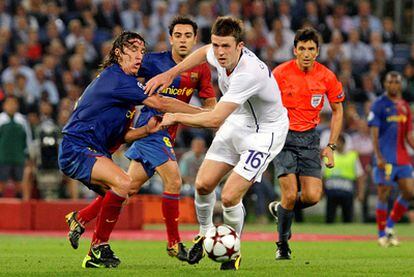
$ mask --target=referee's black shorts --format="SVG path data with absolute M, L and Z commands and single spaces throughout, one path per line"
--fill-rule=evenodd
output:
M 292 173 L 301 176 L 311 176 L 321 179 L 321 161 L 319 143 L 320 145 L 320 138 L 318 133 L 314 128 L 303 132 L 293 131 L 289 130 L 284 147 L 274 160 L 276 176 L 279 177 Z

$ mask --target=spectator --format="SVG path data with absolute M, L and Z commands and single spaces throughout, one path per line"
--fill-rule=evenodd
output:
M 95 14 L 95 20 L 97 24 L 97 27 L 102 30 L 108 31 L 110 32 L 114 27 L 118 25 L 122 25 L 120 16 L 115 4 L 113 0 L 102 0 L 100 4 L 98 4 L 96 16 Z
M 353 221 L 353 215 L 354 197 L 356 196 L 359 201 L 362 201 L 364 197 L 364 174 L 361 163 L 360 164 L 358 153 L 355 151 L 345 151 L 345 139 L 341 134 L 338 139 L 337 150 L 334 154 L 335 160 L 335 168 L 328 168 L 324 167 L 323 171 L 325 195 L 327 200 L 326 213 L 326 223 L 335 223 L 336 211 L 339 205 L 342 209 L 342 219 L 344 223 L 349 223 Z
M 351 17 L 346 14 L 346 6 L 340 3 L 336 5 L 335 6 L 332 15 L 328 15 L 325 20 L 330 31 L 338 30 L 342 33 L 346 35 L 353 29 L 353 23 Z
M 80 20 L 78 19 L 74 19 L 69 22 L 69 34 L 66 36 L 65 41 L 65 45 L 69 51 L 73 49 L 75 45 L 83 39 L 82 34 L 82 25 Z
M 125 30 L 133 31 L 137 31 L 141 28 L 143 15 L 141 11 L 140 10 L 140 1 L 133 0 L 129 0 L 128 3 L 128 9 L 125 10 L 121 12 L 121 19 L 122 25 Z
M 51 81 L 46 79 L 45 71 L 45 67 L 41 64 L 37 64 L 34 68 L 36 77 L 38 82 L 37 90 L 36 94 L 40 96 L 40 98 L 45 99 L 47 99 L 52 105 L 57 106 L 59 101 L 59 96 L 57 88 L 55 84 Z
M 350 58 L 352 64 L 353 74 L 358 75 L 362 73 L 367 70 L 369 63 L 373 61 L 374 57 L 371 49 L 364 43 L 360 41 L 359 35 L 358 31 L 354 29 L 349 34 L 349 41 L 344 44 L 344 48 L 345 56 Z
M 371 12 L 371 5 L 369 1 L 367 0 L 363 0 L 359 2 L 358 7 L 358 15 L 354 16 L 353 18 L 354 28 L 359 28 L 362 20 L 367 20 L 368 25 L 370 30 L 373 31 L 378 32 L 382 32 L 382 27 L 381 22 L 377 17 L 372 15 Z
M 28 153 L 28 146 L 31 142 L 31 134 L 29 126 L 24 116 L 18 112 L 19 108 L 19 103 L 16 97 L 8 96 L 3 104 L 3 111 L 0 115 L 0 196 L 8 180 L 9 181 L 13 181 L 15 186 L 15 197 L 27 199 L 28 188 L 22 189 L 23 173 Z
M 183 185 L 181 191 L 182 195 L 194 197 L 195 188 L 194 190 L 195 179 L 198 171 L 204 159 L 206 150 L 205 140 L 199 137 L 195 137 L 191 142 L 191 149 L 187 152 L 182 155 L 179 162 L 180 172 L 182 176 L 183 181 Z
M 394 44 L 399 43 L 399 37 L 395 29 L 393 20 L 389 17 L 385 17 L 383 20 L 383 30 L 382 34 L 384 43 L 389 43 Z
M 10 14 L 7 10 L 6 5 L 6 1 L 0 1 L 0 26 L 1 28 L 5 28 L 10 30 L 12 26 L 12 18 Z

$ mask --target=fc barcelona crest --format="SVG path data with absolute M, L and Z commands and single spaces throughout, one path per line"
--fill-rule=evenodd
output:
M 195 83 L 196 82 L 198 81 L 199 77 L 197 72 L 191 72 L 190 79 L 191 81 Z
M 315 108 L 321 103 L 323 95 L 319 94 L 314 94 L 316 95 L 312 95 L 311 101 L 311 105 L 314 109 Z

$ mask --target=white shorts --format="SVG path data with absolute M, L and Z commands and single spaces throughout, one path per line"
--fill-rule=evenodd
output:
M 284 145 L 289 126 L 288 122 L 280 125 L 272 132 L 256 132 L 255 128 L 242 128 L 227 121 L 219 129 L 206 155 L 205 159 L 223 162 L 234 166 L 234 171 L 249 181 L 260 182 L 263 172 L 267 169 L 268 165 L 276 156 L 280 152 Z

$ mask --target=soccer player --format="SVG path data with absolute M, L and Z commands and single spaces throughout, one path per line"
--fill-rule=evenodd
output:
M 164 191 L 162 195 L 162 211 L 165 222 L 168 240 L 167 247 L 167 252 L 171 257 L 176 257 L 180 260 L 187 261 L 187 251 L 181 241 L 178 228 L 179 212 L 179 202 L 182 180 L 176 158 L 172 147 L 174 142 L 178 125 L 173 125 L 166 130 L 162 130 L 152 135 L 134 142 L 124 155 L 132 161 L 128 171 L 134 181 L 134 188 L 136 192 L 149 178 L 153 176 L 155 171 L 160 175 L 164 185 Z M 143 64 L 138 74 L 139 77 L 143 77 L 146 81 L 178 64 L 192 52 L 192 48 L 196 44 L 197 24 L 189 18 L 183 17 L 175 17 L 169 27 L 169 39 L 172 49 L 166 52 L 149 54 L 144 57 Z M 187 103 L 197 91 L 204 104 L 202 108 L 212 109 L 216 103 L 216 98 L 211 82 L 211 73 L 207 64 L 203 63 L 182 73 L 174 79 L 171 85 L 163 90 L 160 94 L 167 97 L 173 97 Z M 144 126 L 153 115 L 160 115 L 159 111 L 149 107 L 143 107 L 136 126 Z
M 345 99 L 341 84 L 330 70 L 315 60 L 319 54 L 320 36 L 314 28 L 305 28 L 297 31 L 294 40 L 294 54 L 296 58 L 279 65 L 273 71 L 281 92 L 283 105 L 287 108 L 290 123 L 289 130 L 284 147 L 275 159 L 275 167 L 281 190 L 281 202 L 276 201 L 269 204 L 269 209 L 272 215 L 277 219 L 279 236 L 277 244 L 276 259 L 291 259 L 291 251 L 288 244 L 291 234 L 291 226 L 294 213 L 294 209 L 302 209 L 314 205 L 319 202 L 322 194 L 321 165 L 321 155 L 326 159 L 325 163 L 328 168 L 332 168 L 334 164 L 333 152 L 336 147 L 336 143 L 342 127 L 343 115 L 342 101 Z M 323 106 L 325 94 L 332 108 L 332 114 L 330 126 L 331 130 L 328 144 L 320 154 L 319 145 L 319 135 L 315 129 L 320 120 L 319 114 Z M 301 194 L 298 193 L 298 181 L 301 186 Z
M 162 211 L 166 226 L 168 239 L 167 252 L 170 256 L 176 257 L 180 260 L 187 261 L 187 251 L 181 241 L 178 228 L 180 190 L 182 181 L 175 155 L 172 147 L 178 126 L 174 125 L 167 130 L 161 130 L 140 140 L 135 141 L 125 154 L 131 161 L 128 173 L 132 179 L 132 189 L 130 194 L 136 193 L 145 182 L 154 175 L 155 171 L 159 174 L 164 184 L 164 192 L 162 196 Z M 191 53 L 193 47 L 196 43 L 197 27 L 196 23 L 187 17 L 175 17 L 169 26 L 170 42 L 173 50 L 167 52 L 146 54 L 143 59 L 141 67 L 137 75 L 146 80 L 173 67 Z M 175 98 L 187 104 L 197 91 L 203 102 L 203 108 L 210 109 L 216 104 L 215 93 L 211 84 L 211 74 L 208 64 L 204 63 L 182 73 L 175 79 L 171 85 L 160 93 L 163 96 Z M 80 223 L 70 226 L 69 239 L 77 246 L 80 235 L 84 232 L 84 225 L 96 217 L 102 196 L 98 198 L 87 207 L 78 212 L 69 214 L 67 219 Z M 137 121 L 137 127 L 145 126 L 148 120 L 162 113 L 149 106 L 143 106 Z
M 375 165 L 373 171 L 373 175 L 374 183 L 377 185 L 378 199 L 376 210 L 376 218 L 378 230 L 378 241 L 379 245 L 385 247 L 398 245 L 400 243 L 395 236 L 393 227 L 401 218 L 408 209 L 409 202 L 413 195 L 413 184 L 411 159 L 407 151 L 406 142 L 414 149 L 414 138 L 412 134 L 412 119 L 409 104 L 401 98 L 402 82 L 402 77 L 398 72 L 392 71 L 387 73 L 384 82 L 385 94 L 380 97 L 373 103 L 368 119 L 368 123 L 371 128 L 371 135 L 373 142 L 375 157 Z M 388 217 L 388 201 L 392 186 L 397 181 L 400 192 Z
M 63 130 L 63 138 L 59 150 L 59 166 L 63 173 L 72 178 L 78 180 L 102 196 L 98 216 L 90 250 L 83 262 L 82 267 L 117 267 L 121 261 L 112 251 L 108 243 L 110 234 L 116 223 L 123 203 L 126 199 L 132 187 L 131 177 L 127 174 L 111 160 L 111 155 L 123 142 L 125 134 L 128 130 L 135 110 L 135 105 L 144 104 L 151 107 L 166 111 L 176 111 L 185 110 L 190 113 L 199 109 L 172 98 L 165 98 L 161 96 L 149 97 L 144 92 L 142 84 L 135 79 L 141 64 L 145 48 L 145 41 L 139 34 L 132 32 L 123 32 L 114 41 L 110 52 L 103 64 L 103 70 L 91 83 L 85 90 L 76 105 L 72 115 Z M 136 130 L 132 130 L 127 139 L 138 138 L 158 129 L 152 120 L 150 124 Z M 70 225 L 77 225 L 71 221 Z
M 269 164 L 283 146 L 288 129 L 288 121 L 286 109 L 282 105 L 277 84 L 269 69 L 257 56 L 244 46 L 242 39 L 243 30 L 241 20 L 229 17 L 219 17 L 212 26 L 211 39 L 212 43 L 197 50 L 178 65 L 149 81 L 146 86 L 146 90 L 150 95 L 158 89 L 164 90 L 178 74 L 190 68 L 207 60 L 210 64 L 217 68 L 218 74 L 218 82 L 223 95 L 213 110 L 192 115 L 183 113 L 168 113 L 164 115 L 162 125 L 168 126 L 173 124 L 180 123 L 194 127 L 219 128 L 196 177 L 196 186 L 195 203 L 200 230 L 193 246 L 190 250 L 188 258 L 191 264 L 198 262 L 203 257 L 203 239 L 208 229 L 214 226 L 212 222 L 212 214 L 216 199 L 214 190 L 220 181 L 227 173 L 231 172 L 222 190 L 223 217 L 225 223 L 235 228 L 236 232 L 240 235 L 244 220 L 244 209 L 242 203 L 242 198 L 253 183 L 260 181 L 263 173 Z M 221 270 L 238 270 L 240 263 L 240 256 L 235 259 L 221 264 Z

